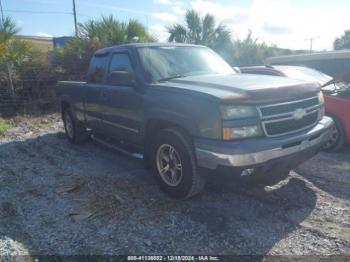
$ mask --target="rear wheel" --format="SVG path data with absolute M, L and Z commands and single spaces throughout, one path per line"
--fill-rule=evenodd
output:
M 325 144 L 324 149 L 326 151 L 330 152 L 334 152 L 338 151 L 343 147 L 345 140 L 345 136 L 344 131 L 342 127 L 340 122 L 336 118 L 332 118 L 335 124 L 332 127 L 329 141 Z
M 154 174 L 156 179 L 163 191 L 175 198 L 188 198 L 197 194 L 202 190 L 205 182 L 203 177 L 198 173 L 196 161 L 192 146 L 188 138 L 182 130 L 175 128 L 161 130 L 157 135 L 151 147 L 150 154 Z
M 67 108 L 63 111 L 63 119 L 66 136 L 69 141 L 73 144 L 80 144 L 86 141 L 89 137 L 85 127 L 82 126 L 73 116 L 71 109 Z

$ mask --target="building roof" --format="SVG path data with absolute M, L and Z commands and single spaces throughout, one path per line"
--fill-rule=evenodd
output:
M 272 64 L 290 62 L 298 62 L 314 60 L 318 60 L 339 59 L 350 59 L 350 50 L 340 50 L 336 51 L 332 51 L 316 52 L 305 54 L 290 55 L 282 56 L 270 57 L 266 59 L 267 64 Z
M 22 39 L 33 40 L 41 41 L 45 41 L 52 42 L 53 38 L 54 37 L 50 37 L 36 36 L 32 36 L 22 35 L 17 36 Z

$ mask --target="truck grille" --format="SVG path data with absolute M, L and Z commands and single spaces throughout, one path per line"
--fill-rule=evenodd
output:
M 320 105 L 317 97 L 312 97 L 306 99 L 283 103 L 273 104 L 269 105 L 265 105 L 258 107 L 259 113 L 262 120 L 262 125 L 266 136 L 279 136 L 296 132 L 312 127 L 317 124 L 320 114 Z

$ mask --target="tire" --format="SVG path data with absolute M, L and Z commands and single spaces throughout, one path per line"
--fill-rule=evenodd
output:
M 197 168 L 196 160 L 191 142 L 182 130 L 175 128 L 167 128 L 158 132 L 150 148 L 150 158 L 154 175 L 161 189 L 166 193 L 174 198 L 183 199 L 189 198 L 199 193 L 203 188 L 206 180 L 198 173 Z
M 63 120 L 66 136 L 69 142 L 73 144 L 81 144 L 87 141 L 89 137 L 85 127 L 82 126 L 74 117 L 72 112 L 70 108 L 66 108 L 63 112 L 62 117 L 63 115 Z
M 342 126 L 338 119 L 337 119 L 333 117 L 332 118 L 335 124 L 334 125 L 332 128 L 331 134 L 331 138 L 326 144 L 323 149 L 328 152 L 336 152 L 340 150 L 344 145 L 345 141 L 345 134 Z

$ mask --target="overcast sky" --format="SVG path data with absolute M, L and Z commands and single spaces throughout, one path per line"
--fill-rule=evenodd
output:
M 344 0 L 246 0 L 220 0 L 125 0 L 76 0 L 79 23 L 89 19 L 111 14 L 122 20 L 136 18 L 146 25 L 153 34 L 157 36 L 159 40 L 165 41 L 167 36 L 166 27 L 174 23 L 183 23 L 184 11 L 191 8 L 203 15 L 207 13 L 213 14 L 219 23 L 225 23 L 235 37 L 244 38 L 247 34 L 249 29 L 252 30 L 254 36 L 269 43 L 278 45 L 279 47 L 295 49 L 309 49 L 307 38 L 315 38 L 314 45 L 314 50 L 331 50 L 334 38 L 341 35 L 343 31 L 350 28 L 350 0 Z M 68 13 L 72 12 L 72 0 L 2 0 L 5 11 L 5 15 L 13 17 L 21 28 L 21 34 L 28 35 L 55 36 L 72 35 L 74 28 L 72 15 Z

